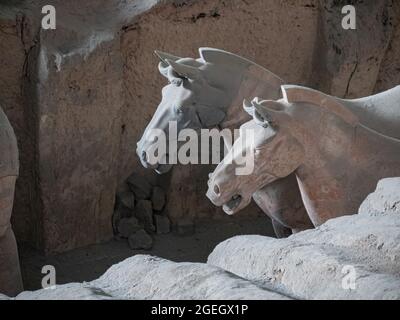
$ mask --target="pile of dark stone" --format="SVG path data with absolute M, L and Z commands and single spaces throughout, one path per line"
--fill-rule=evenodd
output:
M 133 173 L 119 189 L 116 196 L 116 203 L 113 218 L 113 227 L 115 236 L 119 239 L 127 239 L 130 247 L 133 249 L 141 249 L 148 250 L 152 248 L 153 244 L 153 234 L 167 234 L 171 231 L 170 221 L 164 209 L 166 204 L 166 195 L 163 189 L 159 186 L 154 186 L 148 182 L 145 178 Z

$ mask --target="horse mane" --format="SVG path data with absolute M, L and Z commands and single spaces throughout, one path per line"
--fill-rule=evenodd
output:
M 302 103 L 300 102 L 310 103 L 335 114 L 347 123 L 354 127 L 360 123 L 359 118 L 343 104 L 338 100 L 334 97 L 320 92 L 316 90 L 300 86 L 292 85 L 282 85 L 281 88 L 284 100 L 289 103 Z
M 247 73 L 257 78 L 261 81 L 265 82 L 273 86 L 273 85 L 280 86 L 284 84 L 284 81 L 275 74 L 267 69 L 245 58 L 240 56 L 223 50 L 212 48 L 207 47 L 199 48 L 199 53 L 202 60 L 206 62 L 218 65 L 222 65 L 233 66 L 238 67 L 243 69 L 247 69 Z

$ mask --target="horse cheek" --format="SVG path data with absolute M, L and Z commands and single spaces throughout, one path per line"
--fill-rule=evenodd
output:
M 271 164 L 271 168 L 270 172 L 277 177 L 281 178 L 286 177 L 293 172 L 300 166 L 304 159 L 305 152 L 303 146 L 295 139 L 291 137 L 286 137 L 277 142 L 274 148 L 271 153 L 272 157 L 269 163 Z

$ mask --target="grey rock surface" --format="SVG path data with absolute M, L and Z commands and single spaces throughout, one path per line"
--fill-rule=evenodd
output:
M 114 234 L 118 233 L 118 228 L 120 220 L 124 218 L 128 218 L 132 216 L 132 210 L 129 209 L 123 206 L 120 206 L 115 209 L 113 214 L 112 217 L 112 223 Z
M 3 300 L 8 300 L 9 299 L 6 295 L 0 294 L 0 301 Z
M 119 221 L 118 226 L 118 231 L 120 235 L 124 238 L 128 238 L 133 234 L 138 231 L 142 228 L 139 224 L 138 220 L 134 217 L 130 217 L 132 218 L 124 218 Z
M 134 233 L 129 236 L 128 241 L 130 248 L 134 250 L 139 250 L 143 249 L 144 250 L 148 250 L 152 249 L 153 241 L 152 237 L 144 230 L 142 229 Z
M 208 299 L 285 299 L 289 298 L 310 299 L 400 299 L 400 216 L 396 205 L 400 200 L 400 178 L 383 179 L 379 184 L 376 191 L 365 200 L 358 215 L 340 217 L 329 221 L 316 229 L 301 232 L 286 239 L 276 239 L 259 236 L 240 236 L 232 238 L 218 245 L 209 257 L 207 264 L 195 263 L 177 263 L 149 256 L 137 255 L 111 267 L 105 274 L 98 279 L 87 283 L 74 283 L 58 286 L 54 289 L 41 290 L 21 293 L 15 299 Z M 348 274 L 342 272 L 354 267 L 355 275 L 354 279 L 355 289 L 348 290 L 342 285 L 348 283 L 344 280 Z M 373 201 L 374 207 L 370 211 L 370 205 Z M 0 295 L 0 300 L 9 298 Z
M 155 231 L 155 227 L 153 221 L 153 214 L 152 205 L 151 201 L 147 200 L 139 200 L 137 204 L 135 211 L 135 214 L 138 219 L 144 226 L 146 231 L 152 232 Z
M 239 236 L 223 242 L 216 247 L 209 257 L 208 263 L 222 268 L 246 279 L 270 286 L 288 294 L 303 299 L 400 299 L 400 216 L 397 206 L 400 200 L 400 178 L 380 180 L 377 190 L 366 198 L 358 215 L 346 216 L 330 220 L 316 229 L 302 232 L 285 239 L 275 239 L 259 236 Z M 342 285 L 345 278 L 344 271 L 350 267 L 355 271 L 355 290 L 345 290 Z
M 388 178 L 380 181 L 377 186 L 375 192 L 370 194 L 362 204 L 360 207 L 359 212 L 360 214 L 375 215 L 379 215 L 383 213 L 395 213 L 400 214 L 400 178 Z
M 119 206 L 115 209 L 114 214 L 118 220 L 118 221 L 123 218 L 128 218 L 132 216 L 134 211 L 124 206 Z
M 124 192 L 118 193 L 117 196 L 119 202 L 126 207 L 130 209 L 134 209 L 135 205 L 135 197 L 133 193 L 133 192 L 126 191 Z
M 136 197 L 136 199 L 142 200 L 146 199 L 150 199 L 152 190 L 152 186 L 151 185 L 146 178 L 136 174 L 133 174 L 127 178 L 127 182 L 130 188 Z
M 19 258 L 16 239 L 12 227 L 12 216 L 15 193 L 15 186 L 19 173 L 19 155 L 17 141 L 16 137 L 8 119 L 4 113 L 2 107 L 0 106 L 0 199 L 0 292 L 10 295 L 15 295 L 19 293 L 23 290 L 22 278 L 20 269 Z
M 244 280 L 221 269 L 206 264 L 194 263 L 177 263 L 154 257 L 142 255 L 137 255 L 111 267 L 102 277 L 89 283 L 74 283 L 63 285 L 59 285 L 54 289 L 44 289 L 32 292 L 24 292 L 17 296 L 15 300 L 64 300 L 68 299 L 81 300 L 137 299 L 159 299 L 163 300 L 178 299 L 190 300 L 205 299 L 256 299 L 274 300 L 288 299 L 288 297 L 261 287 L 249 281 Z
M 164 208 L 166 200 L 166 196 L 164 190 L 160 187 L 159 186 L 155 186 L 153 189 L 151 199 L 152 204 L 155 211 L 162 211 L 163 207 Z

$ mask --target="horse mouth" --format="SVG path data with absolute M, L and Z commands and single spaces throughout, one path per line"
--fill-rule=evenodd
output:
M 157 174 L 164 174 L 170 171 L 172 167 L 172 165 L 170 164 L 160 164 L 155 170 Z
M 234 195 L 227 203 L 223 205 L 223 209 L 226 213 L 230 215 L 234 214 L 236 210 L 240 205 L 242 201 L 242 196 L 240 195 Z

